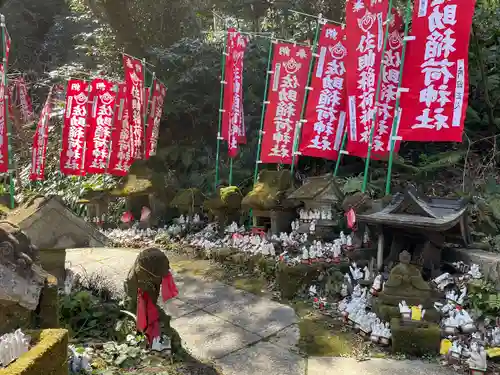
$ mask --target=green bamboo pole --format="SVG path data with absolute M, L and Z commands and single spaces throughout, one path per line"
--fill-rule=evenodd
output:
M 399 76 L 398 88 L 394 110 L 394 117 L 391 131 L 390 144 L 390 150 L 385 191 L 385 195 L 390 195 L 391 179 L 392 169 L 394 152 L 395 142 L 395 138 L 397 135 L 397 124 L 399 123 L 400 111 L 400 92 L 402 81 L 403 72 L 405 57 L 406 53 L 407 39 L 409 32 L 409 25 L 411 20 L 412 12 L 412 1 L 408 0 L 406 8 L 405 17 L 405 24 L 403 42 L 400 65 Z
M 233 159 L 231 156 L 229 159 L 229 186 L 232 186 L 233 174 Z
M 215 178 L 214 187 L 214 192 L 216 192 L 219 181 L 219 169 L 220 149 L 220 145 L 222 138 L 221 132 L 222 128 L 222 119 L 224 110 L 223 107 L 224 85 L 226 84 L 225 79 L 225 64 L 227 53 L 227 41 L 228 37 L 227 28 L 227 24 L 225 27 L 225 32 L 223 40 L 223 51 L 221 55 L 221 80 L 219 108 L 218 129 L 217 135 L 216 156 Z
M 143 78 L 143 95 L 145 103 L 143 103 L 144 112 L 143 117 L 143 159 L 147 158 L 146 157 L 147 147 L 146 141 L 147 121 L 147 116 L 149 100 L 151 95 L 151 88 L 150 86 L 150 91 L 146 98 L 147 89 L 146 86 L 146 77 L 147 73 L 146 60 L 142 58 Z M 154 81 L 154 77 L 155 75 L 153 72 L 153 77 L 152 81 Z
M 347 123 L 345 127 L 344 125 L 344 132 L 342 141 L 340 149 L 338 154 L 334 171 L 334 177 L 338 176 L 337 175 L 343 153 L 347 153 L 344 150 L 347 139 L 348 133 L 348 127 L 347 129 L 348 124 Z
M 309 66 L 308 75 L 302 107 L 301 111 L 300 122 L 297 126 L 297 130 L 294 139 L 292 155 L 291 175 L 293 176 L 296 158 L 297 149 L 300 142 L 301 131 L 302 123 L 305 122 L 304 118 L 306 107 L 307 100 L 310 88 L 309 86 L 311 81 L 312 72 L 314 64 L 318 40 L 319 36 L 320 26 L 323 23 L 321 14 L 319 14 L 317 19 L 314 37 L 311 49 L 312 56 L 311 57 Z
M 393 1 L 389 0 L 389 3 L 386 23 L 385 28 L 385 32 L 382 51 L 382 56 L 379 73 L 375 97 L 375 110 L 373 114 L 367 153 L 365 163 L 364 176 L 362 186 L 362 194 L 366 191 L 372 147 L 373 138 L 375 129 L 375 125 L 378 114 L 378 102 L 380 94 L 381 87 L 383 75 L 384 61 L 384 57 L 387 45 L 387 42 L 389 34 L 389 29 L 392 17 L 392 5 Z
M 256 184 L 258 175 L 259 163 L 260 155 L 261 151 L 263 130 L 265 114 L 266 111 L 267 99 L 269 80 L 270 70 L 272 59 L 271 61 L 273 50 L 273 43 L 274 45 L 273 35 L 271 35 L 271 41 L 269 47 L 268 59 L 266 71 L 265 90 L 264 88 L 263 102 L 261 114 L 260 125 L 258 139 L 258 143 L 254 173 L 254 185 Z
M 4 75 L 3 79 L 4 89 L 4 119 L 7 126 L 8 157 L 9 184 L 9 188 L 10 202 L 11 209 L 15 209 L 15 193 L 13 167 L 13 163 L 12 156 L 13 158 L 12 146 L 11 142 L 12 130 L 11 121 L 9 121 L 9 116 L 7 115 L 8 103 L 8 94 L 7 85 L 8 87 L 7 71 L 8 65 L 7 67 L 6 44 L 6 31 L 5 16 L 0 14 L 0 20 L 2 43 L 2 52 Z

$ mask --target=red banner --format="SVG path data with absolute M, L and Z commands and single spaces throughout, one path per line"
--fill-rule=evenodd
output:
M 375 98 L 382 58 L 383 41 L 385 29 L 384 24 L 387 14 L 388 7 L 387 0 L 349 0 L 346 5 L 347 50 L 347 64 L 350 68 L 347 72 L 347 101 L 349 125 L 347 150 L 351 155 L 366 157 L 371 130 L 374 125 L 373 119 L 376 108 Z
M 114 88 L 115 84 L 104 79 L 98 78 L 91 81 L 89 108 L 90 113 L 89 120 L 89 125 L 86 137 L 85 172 L 95 174 L 104 174 L 108 165 L 109 145 L 111 138 L 116 93 Z
M 228 28 L 227 33 L 225 56 L 225 60 L 224 67 L 225 67 L 223 81 L 224 86 L 223 91 L 223 102 L 222 115 L 221 132 L 220 137 L 227 142 L 229 134 L 229 123 L 231 104 L 231 89 L 232 75 L 231 52 L 233 49 L 235 44 L 235 40 L 239 34 L 235 28 Z
M 0 80 L 1 78 L 0 87 L 0 173 L 4 173 L 8 172 L 9 163 L 8 156 L 8 140 L 7 117 L 7 110 L 5 100 L 5 79 L 4 64 L 0 64 Z
M 263 163 L 291 164 L 295 131 L 301 115 L 301 109 L 305 93 L 311 56 L 311 48 L 287 43 L 278 43 L 274 45 L 272 69 L 269 80 L 268 103 L 265 115 L 264 130 L 260 160 Z
M 160 82 L 156 81 L 154 84 L 151 100 L 150 112 L 148 120 L 147 132 L 146 137 L 146 143 L 147 147 L 146 152 L 146 159 L 149 159 L 149 157 L 156 154 L 157 145 L 159 133 L 160 123 L 163 111 L 164 101 L 167 91 L 166 87 Z
M 20 112 L 23 123 L 27 123 L 33 119 L 33 109 L 30 97 L 28 91 L 26 83 L 23 77 L 19 77 L 16 81 L 18 100 L 20 108 Z
M 17 84 L 16 80 L 10 80 L 8 83 L 8 89 L 7 87 L 8 95 L 8 109 L 9 119 L 14 120 L 13 108 L 15 107 L 16 103 L 16 88 Z
M 53 100 L 53 94 L 55 87 L 53 86 L 49 92 L 45 103 L 33 138 L 32 155 L 32 160 L 30 176 L 30 180 L 35 181 L 44 179 L 44 173 L 47 147 L 49 130 L 49 123 Z
M 229 77 L 230 81 L 226 83 L 227 93 L 230 99 L 229 100 L 228 107 L 224 109 L 226 112 L 229 108 L 229 124 L 227 140 L 228 140 L 228 157 L 236 157 L 238 152 L 238 145 L 244 136 L 242 132 L 243 126 L 243 101 L 242 96 L 243 92 L 242 87 L 244 53 L 249 39 L 242 37 L 238 32 L 237 35 L 233 40 L 233 45 L 229 52 L 230 69 L 231 73 Z
M 318 42 L 318 57 L 315 64 L 310 85 L 313 89 L 308 96 L 305 114 L 305 122 L 302 128 L 299 150 L 301 155 L 336 160 L 340 148 L 346 120 L 345 103 L 345 62 L 347 54 L 345 38 L 345 30 L 340 26 L 325 24 L 322 29 Z
M 418 1 L 414 10 L 412 22 L 412 35 L 415 39 L 408 42 L 405 61 L 402 87 L 410 91 L 401 93 L 401 106 L 402 114 L 399 126 L 399 134 L 404 141 L 438 142 L 442 141 L 461 142 L 468 99 L 468 53 L 469 39 L 476 0 L 456 0 L 438 1 Z
M 389 27 L 389 34 L 384 55 L 381 87 L 379 99 L 379 110 L 376 119 L 371 152 L 371 158 L 376 160 L 387 159 L 391 145 L 390 141 L 393 125 L 397 127 L 397 123 L 394 123 L 395 113 L 396 98 L 400 76 L 401 57 L 403 46 L 403 38 L 404 34 L 402 30 L 403 24 L 402 18 L 397 11 L 393 11 L 393 19 Z M 400 146 L 400 141 L 395 141 L 395 152 L 398 153 Z
M 145 99 L 144 76 L 143 65 L 141 61 L 135 58 L 125 55 L 124 54 L 123 59 L 125 82 L 127 90 L 127 101 L 129 120 L 133 130 L 132 136 L 133 144 L 133 158 L 138 159 L 142 157 L 144 149 L 144 117 Z
M 63 174 L 79 176 L 85 174 L 83 169 L 85 142 L 86 129 L 88 118 L 88 110 L 87 106 L 88 100 L 88 89 L 89 85 L 85 81 L 73 79 L 68 81 L 66 92 L 66 101 L 62 137 L 62 148 L 60 160 L 60 169 Z
M 108 173 L 118 176 L 126 176 L 133 161 L 133 150 L 132 127 L 129 122 L 127 96 L 128 98 L 127 88 L 125 82 L 118 85 L 118 92 L 116 100 L 116 106 L 114 122 L 114 126 L 111 138 L 111 150 L 108 169 Z

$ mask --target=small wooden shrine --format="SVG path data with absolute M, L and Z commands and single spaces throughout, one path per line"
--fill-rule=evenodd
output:
M 296 216 L 296 211 L 297 203 L 288 199 L 287 197 L 291 189 L 293 189 L 293 180 L 289 170 L 276 171 L 266 170 L 262 170 L 259 174 L 257 182 L 252 190 L 242 199 L 242 208 L 248 210 L 252 210 L 253 226 L 258 229 L 269 230 L 274 234 L 278 234 L 281 232 L 288 232 L 292 222 Z
M 299 209 L 299 219 L 301 224 L 298 231 L 305 233 L 309 232 L 310 221 L 315 220 L 316 226 L 316 232 L 321 238 L 328 233 L 332 233 L 332 228 L 339 224 L 339 212 L 341 212 L 341 206 L 344 196 L 335 179 L 332 174 L 328 174 L 321 176 L 309 177 L 302 186 L 288 196 L 288 199 L 303 204 L 303 208 Z
M 439 271 L 441 260 L 441 251 L 445 243 L 458 243 L 467 247 L 471 242 L 468 224 L 468 202 L 463 199 L 445 198 L 420 196 L 415 187 L 409 186 L 405 192 L 395 194 L 391 202 L 383 208 L 373 210 L 356 216 L 357 223 L 366 224 L 378 239 L 377 265 L 380 269 L 384 262 L 388 264 L 397 261 L 400 251 L 407 250 L 412 254 L 412 263 L 416 264 L 433 274 Z M 384 261 L 384 251 L 389 248 L 388 255 Z

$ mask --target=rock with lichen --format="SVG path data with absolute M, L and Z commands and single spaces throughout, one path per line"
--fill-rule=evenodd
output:
M 257 182 L 254 187 L 242 200 L 242 207 L 246 209 L 253 209 L 265 211 L 271 210 L 278 207 L 282 207 L 284 208 L 296 206 L 296 203 L 287 199 L 286 198 L 293 189 L 293 180 L 289 170 L 276 171 L 266 170 L 262 170 L 259 174 Z

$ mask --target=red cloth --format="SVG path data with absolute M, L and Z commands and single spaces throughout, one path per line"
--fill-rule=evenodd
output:
M 151 298 L 146 291 L 142 291 L 139 287 L 138 291 L 137 312 L 137 331 L 145 333 L 148 342 L 151 346 L 153 339 L 160 336 L 159 313 L 156 306 L 151 299 Z
M 356 223 L 356 217 L 354 209 L 351 208 L 345 215 L 347 218 L 347 224 L 350 229 L 353 229 Z
M 162 283 L 162 297 L 164 302 L 172 298 L 175 298 L 178 294 L 178 290 L 176 286 L 172 275 L 169 271 L 168 275 L 163 278 Z

